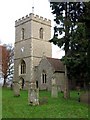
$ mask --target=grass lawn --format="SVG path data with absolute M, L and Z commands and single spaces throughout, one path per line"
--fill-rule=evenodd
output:
M 21 91 L 20 96 L 21 97 L 14 97 L 13 95 L 13 91 L 9 89 L 3 88 L 2 93 L 3 94 L 2 97 L 2 114 L 3 118 L 88 118 L 88 109 L 90 106 L 86 105 L 88 104 L 78 102 L 78 96 L 77 91 L 71 91 L 70 96 L 71 94 L 71 98 L 69 100 L 65 100 L 63 97 L 63 93 L 59 93 L 59 97 L 57 98 L 51 98 L 51 93 L 46 91 L 40 91 L 40 99 L 41 99 L 45 97 L 46 98 L 48 102 L 44 104 L 38 105 L 40 106 L 32 106 L 28 105 L 28 101 L 27 96 L 28 98 L 27 94 L 28 95 L 27 91 Z

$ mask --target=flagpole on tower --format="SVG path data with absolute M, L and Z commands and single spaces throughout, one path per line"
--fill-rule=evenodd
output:
M 34 0 L 33 0 L 32 7 L 32 12 L 34 15 Z

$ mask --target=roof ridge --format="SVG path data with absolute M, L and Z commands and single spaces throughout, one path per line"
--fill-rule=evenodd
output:
M 47 58 L 58 60 L 61 60 L 57 58 L 46 57 Z

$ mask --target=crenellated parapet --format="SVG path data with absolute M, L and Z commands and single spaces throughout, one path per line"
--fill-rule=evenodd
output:
M 44 18 L 38 15 L 36 15 L 32 13 L 28 14 L 30 15 L 26 15 L 26 16 L 19 19 L 15 21 L 15 26 L 17 26 L 26 22 L 28 22 L 32 20 L 35 21 L 45 24 L 52 26 L 51 25 L 51 20 L 50 20 L 46 18 Z

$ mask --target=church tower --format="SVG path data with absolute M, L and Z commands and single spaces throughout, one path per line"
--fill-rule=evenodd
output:
M 37 67 L 39 63 L 43 55 L 43 54 L 48 57 L 52 57 L 52 49 L 51 45 L 49 41 L 51 37 L 51 21 L 43 18 L 44 17 L 39 17 L 38 15 L 34 15 L 33 13 L 30 14 L 25 16 L 20 19 L 15 21 L 15 51 L 14 68 L 14 82 L 15 82 L 22 85 L 20 86 L 23 88 L 27 87 L 28 83 L 29 82 L 34 79 L 34 69 L 36 65 Z

